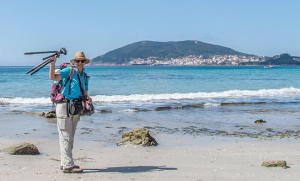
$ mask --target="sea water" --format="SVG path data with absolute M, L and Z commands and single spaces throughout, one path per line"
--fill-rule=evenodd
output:
M 146 127 L 156 135 L 167 134 L 200 136 L 207 135 L 244 135 L 256 137 L 285 133 L 295 135 L 300 128 L 299 119 L 300 97 L 300 66 L 277 66 L 268 69 L 260 66 L 160 66 L 86 66 L 86 72 L 90 77 L 89 94 L 93 99 L 93 103 L 96 109 L 96 113 L 89 117 L 82 117 L 77 133 L 85 139 L 98 140 L 115 140 L 123 132 L 135 128 Z M 33 67 L 0 67 L 0 113 L 1 137 L 30 137 L 55 135 L 56 130 L 55 123 L 39 116 L 38 113 L 54 110 L 53 105 L 49 97 L 53 81 L 49 80 L 49 68 L 45 68 L 33 75 L 25 74 Z M 266 124 L 254 124 L 257 119 L 266 120 Z

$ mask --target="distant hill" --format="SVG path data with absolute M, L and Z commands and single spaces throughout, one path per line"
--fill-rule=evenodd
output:
M 206 43 L 199 41 L 194 41 L 188 40 L 186 41 L 174 41 L 166 42 L 144 41 L 136 42 L 117 49 L 111 51 L 103 55 L 98 56 L 92 59 L 91 63 L 92 65 L 104 63 L 111 64 L 125 64 L 129 63 L 133 59 L 140 58 L 157 57 L 162 59 L 167 58 L 179 58 L 191 55 L 195 55 L 197 56 L 202 55 L 205 57 L 209 57 L 209 55 L 249 55 L 244 53 L 238 52 L 230 48 L 225 47 Z
M 282 54 L 271 57 L 267 57 L 266 60 L 266 62 L 263 62 L 259 64 L 265 65 L 269 64 L 274 65 L 300 65 L 299 59 L 298 61 L 295 60 L 300 58 L 300 57 L 292 56 L 291 55 L 287 53 L 284 53 Z

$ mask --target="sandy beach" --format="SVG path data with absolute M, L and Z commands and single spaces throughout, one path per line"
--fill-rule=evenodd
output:
M 23 142 L 34 143 L 42 154 L 37 156 L 21 155 L 10 155 L 4 152 L 0 152 L 0 178 L 7 181 L 16 180 L 30 181 L 37 180 L 136 180 L 184 180 L 205 181 L 250 180 L 262 180 L 266 181 L 281 180 L 299 180 L 300 163 L 299 159 L 300 153 L 300 145 L 298 140 L 294 139 L 271 140 L 253 139 L 239 139 L 233 138 L 211 137 L 208 136 L 193 140 L 185 146 L 180 146 L 187 139 L 180 139 L 172 140 L 166 137 L 163 138 L 157 137 L 161 144 L 155 147 L 146 147 L 130 145 L 125 145 L 117 147 L 108 147 L 95 141 L 75 141 L 75 147 L 73 152 L 76 164 L 85 170 L 82 174 L 66 174 L 59 170 L 60 159 L 59 150 L 59 145 L 57 140 L 49 140 L 39 139 L 35 140 L 5 139 L 0 139 L 0 149 L 6 148 Z M 286 160 L 288 166 L 287 170 L 281 167 L 265 167 L 261 166 L 262 162 L 270 160 Z M 163 144 L 171 141 L 179 146 L 165 146 Z

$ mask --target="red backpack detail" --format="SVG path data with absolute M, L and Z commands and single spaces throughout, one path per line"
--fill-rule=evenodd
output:
M 51 90 L 51 94 L 50 97 L 52 102 L 55 103 L 60 103 L 65 101 L 64 98 L 65 98 L 64 95 L 61 94 L 61 92 L 69 80 L 70 82 L 69 86 L 70 84 L 71 86 L 71 78 L 73 77 L 74 73 L 74 69 L 71 65 L 70 63 L 63 63 L 62 65 L 61 63 L 59 70 L 61 70 L 67 67 L 70 67 L 71 69 L 70 73 L 65 83 L 66 84 L 63 84 L 63 80 L 61 80 L 57 82 L 54 83 Z M 70 86 L 69 89 L 70 90 Z M 70 91 L 69 92 L 70 95 Z

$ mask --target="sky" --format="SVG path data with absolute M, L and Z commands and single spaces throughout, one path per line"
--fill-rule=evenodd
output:
M 67 62 L 74 57 L 76 51 L 84 51 L 87 58 L 92 58 L 132 43 L 145 40 L 162 42 L 173 41 L 195 40 L 216 45 L 228 47 L 240 52 L 262 56 L 271 56 L 288 53 L 294 56 L 300 56 L 300 25 L 299 18 L 300 0 L 84 0 L 0 0 L 0 42 L 1 66 L 31 66 L 42 62 L 42 58 L 51 54 L 24 55 L 25 52 L 52 51 L 57 51 L 62 47 L 66 47 L 68 55 L 60 55 L 59 63 Z

